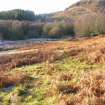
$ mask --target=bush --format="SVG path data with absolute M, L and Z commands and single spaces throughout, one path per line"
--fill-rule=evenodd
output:
M 46 24 L 43 29 L 44 36 L 46 36 L 52 38 L 58 38 L 66 36 L 74 36 L 75 33 L 74 30 L 73 24 L 61 23 L 54 23 L 52 24 Z
M 62 37 L 63 34 L 62 29 L 62 27 L 58 24 L 53 25 L 55 26 L 51 26 L 53 27 L 49 30 L 48 35 L 52 38 L 57 38 Z
M 43 24 L 42 23 L 38 23 L 32 22 L 23 21 L 13 20 L 15 21 L 9 20 L 1 20 L 0 23 L 0 39 L 9 40 L 18 40 L 30 38 L 34 38 L 41 37 L 43 26 Z
M 85 36 L 92 36 L 101 34 L 105 34 L 105 27 L 104 29 L 105 25 L 105 16 L 104 16 L 101 14 L 97 14 L 97 16 L 95 15 L 87 15 L 83 16 L 76 20 L 75 27 L 76 30 L 75 30 L 77 34 Z
M 72 36 L 74 36 L 75 35 L 74 24 L 64 23 L 60 24 L 62 25 L 63 35 Z
M 43 28 L 43 32 L 44 36 L 47 36 L 52 27 L 52 24 L 45 24 Z
M 35 24 L 29 24 L 27 32 L 25 36 L 25 38 L 40 38 L 42 34 L 43 28 L 43 24 L 39 24 L 33 23 Z

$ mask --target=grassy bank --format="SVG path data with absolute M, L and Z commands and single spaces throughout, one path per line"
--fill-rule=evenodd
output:
M 104 68 L 105 70 L 104 59 L 104 48 L 105 42 L 104 37 L 94 37 L 96 38 L 71 41 L 60 41 L 42 44 L 37 45 L 33 45 L 28 47 L 17 49 L 21 51 L 36 49 L 38 50 L 38 52 L 26 53 L 15 55 L 11 55 L 5 59 L 4 58 L 6 57 L 1 58 L 4 59 L 0 62 L 1 64 L 2 69 L 0 72 L 0 99 L 1 105 L 10 105 L 14 103 L 17 105 L 95 105 L 104 105 L 105 103 L 104 98 L 105 90 L 104 86 L 105 80 L 105 73 Z M 9 64 L 13 65 L 15 62 L 17 65 L 17 60 L 20 60 L 19 64 L 21 64 L 20 66 L 16 66 L 10 69 L 8 63 Z M 6 70 L 4 71 L 3 67 L 5 67 L 5 64 L 8 69 L 4 69 Z M 26 61 L 25 66 L 23 62 L 23 61 Z M 34 63 L 29 59 L 33 59 Z M 39 62 L 34 62 L 37 60 Z M 29 62 L 30 60 L 30 63 L 26 63 Z

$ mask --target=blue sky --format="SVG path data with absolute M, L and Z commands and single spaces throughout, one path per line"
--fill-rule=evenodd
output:
M 31 10 L 35 12 L 35 14 L 40 14 L 53 12 L 58 11 L 64 10 L 66 8 L 76 2 L 80 0 L 1 0 L 0 5 L 0 11 L 15 9 L 18 9 Z

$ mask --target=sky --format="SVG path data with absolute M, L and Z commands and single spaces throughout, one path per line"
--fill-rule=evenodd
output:
M 34 11 L 35 14 L 41 14 L 54 12 L 59 11 L 61 11 L 68 7 L 74 3 L 80 0 L 0 0 L 0 11 L 4 11 L 14 9 L 19 9 L 30 10 Z

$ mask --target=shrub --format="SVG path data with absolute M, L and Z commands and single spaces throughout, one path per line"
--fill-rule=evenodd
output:
M 63 35 L 62 31 L 62 27 L 58 24 L 53 25 L 55 26 L 51 26 L 53 27 L 49 30 L 48 35 L 53 38 L 57 38 L 58 36 L 58 38 L 62 36 Z
M 92 36 L 101 34 L 105 34 L 105 27 L 104 29 L 105 25 L 105 19 L 103 15 L 102 14 L 98 14 L 96 15 L 87 15 L 80 17 L 78 17 L 80 18 L 76 20 L 75 25 L 75 30 L 77 34 L 85 36 Z
M 29 24 L 27 32 L 25 35 L 25 38 L 36 38 L 41 37 L 43 29 L 43 24 L 39 24 L 33 23 L 34 24 Z
M 43 32 L 44 36 L 47 36 L 52 27 L 52 24 L 45 24 L 43 28 Z
M 44 25 L 43 30 L 44 36 L 50 37 L 53 38 L 59 38 L 65 36 L 74 36 L 75 32 L 74 33 L 74 28 L 73 24 L 68 24 L 65 22 L 63 23 L 58 23 L 48 24 Z
M 43 24 L 42 23 L 38 23 L 32 22 L 23 21 L 13 20 L 15 21 L 9 20 L 1 20 L 0 23 L 0 39 L 9 40 L 17 40 L 30 38 L 34 38 L 41 37 L 43 26 Z

